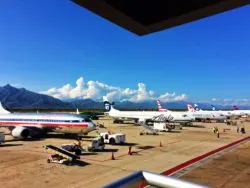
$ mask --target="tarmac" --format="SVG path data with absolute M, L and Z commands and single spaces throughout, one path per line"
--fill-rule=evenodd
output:
M 0 183 L 6 187 L 63 187 L 73 188 L 82 187 L 100 187 L 139 170 L 145 170 L 157 173 L 161 173 L 191 159 L 213 150 L 249 136 L 250 123 L 245 121 L 246 134 L 236 133 L 236 126 L 228 126 L 223 123 L 195 123 L 195 127 L 185 127 L 181 130 L 175 130 L 172 132 L 164 132 L 159 135 L 139 135 L 141 127 L 130 124 L 113 124 L 111 119 L 105 117 L 97 122 L 103 123 L 106 129 L 101 128 L 98 132 L 103 132 L 108 130 L 116 133 L 121 132 L 126 133 L 127 144 L 120 146 L 106 145 L 104 151 L 80 156 L 82 160 L 72 166 L 67 166 L 56 164 L 49 164 L 46 162 L 49 154 L 43 147 L 47 144 L 51 144 L 60 147 L 61 144 L 72 143 L 74 140 L 59 134 L 51 134 L 47 137 L 39 140 L 19 141 L 13 140 L 10 134 L 6 136 L 7 142 L 0 147 L 0 170 Z M 235 181 L 231 181 L 232 185 L 236 185 L 238 177 L 240 180 L 238 173 L 234 176 L 221 167 L 232 167 L 239 170 L 244 169 L 248 169 L 244 171 L 246 177 L 249 171 L 249 162 L 241 162 L 240 158 L 249 159 L 249 148 L 246 143 L 233 151 L 227 153 L 202 165 L 179 177 L 203 184 L 208 184 L 217 187 L 230 186 L 230 183 L 225 183 L 231 176 L 235 177 Z M 90 140 L 94 138 L 97 133 L 93 132 L 83 139 L 83 147 L 86 147 Z M 220 139 L 211 130 L 216 125 L 220 131 Z M 128 156 L 128 149 L 131 145 L 133 154 Z M 229 154 L 229 160 L 219 158 L 228 156 Z M 113 152 L 115 160 L 110 160 Z M 220 177 L 216 177 L 217 168 Z M 234 151 L 237 151 L 237 155 L 233 155 Z M 227 173 L 222 176 L 220 174 L 223 172 Z M 241 167 L 236 167 L 239 162 Z M 4 131 L 8 133 L 6 130 L 2 129 L 0 131 Z M 214 168 L 211 167 L 214 161 Z M 223 131 L 224 127 L 228 130 Z

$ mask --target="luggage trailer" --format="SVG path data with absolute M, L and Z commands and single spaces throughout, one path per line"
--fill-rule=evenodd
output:
M 62 164 L 71 165 L 78 159 L 80 159 L 80 157 L 69 152 L 52 145 L 46 145 L 45 148 L 51 155 L 50 154 L 47 160 L 48 163 L 55 163 Z

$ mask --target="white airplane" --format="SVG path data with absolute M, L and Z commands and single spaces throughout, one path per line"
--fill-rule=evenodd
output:
M 196 119 L 200 119 L 213 120 L 220 120 L 218 121 L 225 120 L 227 117 L 226 116 L 222 114 L 215 111 L 205 111 L 198 108 L 198 105 L 194 105 L 197 107 L 195 110 L 191 104 L 187 104 L 188 110 L 189 112 L 193 114 Z
M 240 109 L 236 106 L 233 106 L 233 111 L 231 111 L 232 114 L 236 116 L 249 116 L 250 114 L 250 110 L 238 110 Z
M 214 105 L 210 105 L 212 106 L 212 110 L 221 114 L 222 114 L 227 117 L 231 117 L 233 115 L 233 111 L 231 110 L 217 110 L 215 106 Z
M 125 120 L 133 120 L 137 123 L 142 122 L 142 123 L 146 123 L 148 121 L 168 121 L 178 123 L 189 122 L 193 120 L 194 118 L 182 113 L 169 112 L 149 111 L 120 111 L 114 108 L 109 102 L 106 97 L 103 97 L 104 105 L 105 109 L 105 113 L 106 113 L 114 119 L 114 122 L 122 122 Z
M 86 116 L 74 114 L 64 113 L 11 113 L 3 108 L 0 102 L 0 127 L 4 127 L 10 130 L 13 137 L 23 139 L 29 137 L 39 137 L 49 132 L 71 133 L 76 134 L 85 134 L 96 129 L 96 125 L 88 118 Z

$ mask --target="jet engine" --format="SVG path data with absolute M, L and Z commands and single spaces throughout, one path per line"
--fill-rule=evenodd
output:
M 17 127 L 12 130 L 12 135 L 13 137 L 22 139 L 23 138 L 27 138 L 30 134 L 30 130 L 24 127 Z

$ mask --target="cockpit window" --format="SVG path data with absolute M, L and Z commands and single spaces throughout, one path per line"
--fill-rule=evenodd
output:
M 91 122 L 91 119 L 87 118 L 85 118 L 85 122 Z

